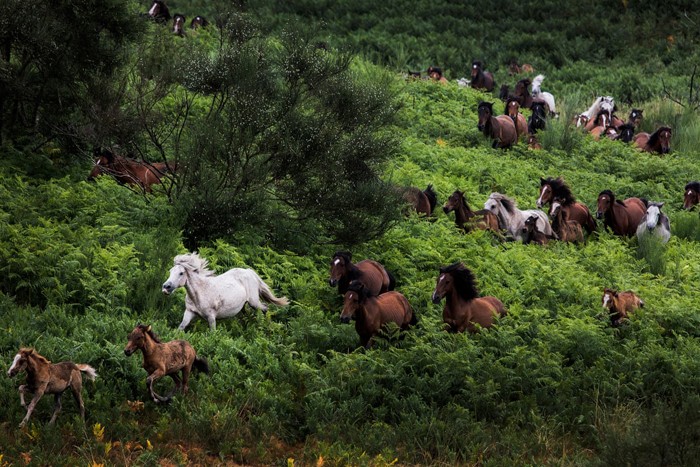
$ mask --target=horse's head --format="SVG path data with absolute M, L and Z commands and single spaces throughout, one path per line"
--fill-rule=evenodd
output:
M 614 298 L 618 295 L 616 291 L 605 287 L 604 292 L 602 298 L 602 307 L 609 310 L 611 309 L 614 303 Z
M 177 264 L 171 268 L 169 272 L 169 276 L 165 283 L 162 286 L 162 292 L 167 295 L 171 294 L 175 290 L 186 285 L 187 279 L 187 270 L 185 266 Z
M 670 127 L 660 127 L 650 138 L 649 145 L 655 144 L 654 145 L 654 149 L 663 154 L 668 154 L 671 150 L 671 145 L 672 131 Z M 655 135 L 658 142 L 654 144 L 655 141 Z
M 102 175 L 110 170 L 110 168 L 114 163 L 114 154 L 109 150 L 101 148 L 95 148 L 93 151 L 93 167 L 87 178 L 88 181 L 94 181 L 95 178 Z
M 685 187 L 683 208 L 687 210 L 691 209 L 700 202 L 700 182 L 694 181 L 688 183 Z
M 363 284 L 356 280 L 352 280 L 348 286 L 348 289 L 344 297 L 344 303 L 340 318 L 341 323 L 349 323 L 351 319 L 356 319 L 356 314 L 367 297 L 367 291 Z
M 184 15 L 176 13 L 173 18 L 173 27 L 172 32 L 180 36 L 184 36 L 184 32 L 185 24 L 186 19 Z
M 537 209 L 552 201 L 553 193 L 554 191 L 549 179 L 540 178 L 540 187 L 539 196 L 536 202 Z
M 556 218 L 561 211 L 563 215 L 563 211 L 560 210 L 563 205 L 564 200 L 560 197 L 556 197 L 551 200 L 551 204 L 549 212 L 550 217 L 555 218 Z
M 160 0 L 154 0 L 150 9 L 149 8 L 148 16 L 158 21 L 168 21 L 171 17 L 168 9 L 164 1 Z
M 466 204 L 464 200 L 463 192 L 459 191 L 460 190 L 455 190 L 450 196 L 447 200 L 443 207 L 443 211 L 447 214 L 457 209 L 460 204 Z
M 443 77 L 443 73 L 440 67 L 433 66 L 429 66 L 427 70 L 427 74 L 431 79 L 435 80 L 439 80 Z
M 485 127 L 487 122 L 490 120 L 493 115 L 493 104 L 489 102 L 482 101 L 478 106 L 478 130 L 483 131 Z
M 191 29 L 196 29 L 200 27 L 205 27 L 208 25 L 208 21 L 202 16 L 198 16 L 200 15 L 194 17 L 191 21 L 190 26 Z
M 446 268 L 442 268 L 436 282 L 436 286 L 432 295 L 432 303 L 438 304 L 454 287 L 454 278 L 452 274 L 443 270 Z
M 529 93 L 528 89 L 531 84 L 531 82 L 529 78 L 525 78 L 520 80 L 516 83 L 514 92 L 516 96 L 520 97 L 524 97 L 529 94 Z
M 597 205 L 596 218 L 602 219 L 605 213 L 612 208 L 615 202 L 615 196 L 611 190 L 605 190 L 599 194 L 597 201 Z
M 350 252 L 339 251 L 335 253 L 331 260 L 329 284 L 331 287 L 335 287 L 340 279 L 345 276 L 351 263 L 352 255 Z
M 635 128 L 634 124 L 630 123 L 625 123 L 618 128 L 619 134 L 617 139 L 625 143 L 628 143 L 632 141 L 634 137 L 634 132 Z
M 632 124 L 635 127 L 639 127 L 640 124 L 643 119 L 643 109 L 635 109 L 633 108 L 629 114 L 628 123 Z
M 147 338 L 147 334 L 152 334 L 152 330 L 150 325 L 146 325 L 138 324 L 127 336 L 128 341 L 124 349 L 125 356 L 130 356 L 137 350 L 143 348 L 146 342 Z
M 514 119 L 518 117 L 520 106 L 519 100 L 514 97 L 508 97 L 506 105 L 506 115 L 507 115 Z
M 582 113 L 583 114 L 579 114 L 575 115 L 574 119 L 574 123 L 576 127 L 581 127 L 585 126 L 588 122 L 590 118 L 586 115 Z
M 647 207 L 646 214 L 646 224 L 648 230 L 652 230 L 656 227 L 659 222 L 661 214 L 661 211 L 660 211 L 664 204 L 663 202 L 649 202 Z
M 472 61 L 471 74 L 472 78 L 476 78 L 477 77 L 481 74 L 483 69 L 483 65 L 481 61 L 477 60 Z
M 21 348 L 19 352 L 15 356 L 13 361 L 7 373 L 9 377 L 13 377 L 27 368 L 29 356 L 34 353 L 34 349 L 29 348 Z

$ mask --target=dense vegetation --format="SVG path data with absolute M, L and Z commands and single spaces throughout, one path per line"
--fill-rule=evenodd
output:
M 82 424 L 73 401 L 67 399 L 55 426 L 47 426 L 53 398 L 44 396 L 27 429 L 16 428 L 24 413 L 17 396 L 18 379 L 0 378 L 0 463 L 71 464 L 237 463 L 286 464 L 290 458 L 304 464 L 462 464 L 691 465 L 698 457 L 699 330 L 700 228 L 697 212 L 681 212 L 683 186 L 700 178 L 700 121 L 690 105 L 684 108 L 662 97 L 665 83 L 676 97 L 687 90 L 687 75 L 695 64 L 692 51 L 659 47 L 653 60 L 635 60 L 623 31 L 606 41 L 603 64 L 586 61 L 590 37 L 583 35 L 580 52 L 569 48 L 580 29 L 546 28 L 550 35 L 566 35 L 558 59 L 517 53 L 513 40 L 536 42 L 539 30 L 524 22 L 522 27 L 473 47 L 481 53 L 504 67 L 505 53 L 520 56 L 553 77 L 551 90 L 562 104 L 563 113 L 541 136 L 545 150 L 529 151 L 523 143 L 508 151 L 494 150 L 476 127 L 476 104 L 494 97 L 466 88 L 421 81 L 406 82 L 399 73 L 376 89 L 402 105 L 377 127 L 390 149 L 372 165 L 386 184 L 423 187 L 432 182 L 442 202 L 454 189 L 462 189 L 473 207 L 480 206 L 493 190 L 513 196 L 522 207 L 534 207 L 540 176 L 563 176 L 579 199 L 593 209 L 598 192 L 609 187 L 620 197 L 639 196 L 666 203 L 674 235 L 667 246 L 621 239 L 601 230 L 581 246 L 553 243 L 545 247 L 500 242 L 487 232 L 461 234 L 441 211 L 430 220 L 411 215 L 391 225 L 382 236 L 351 246 L 354 258 L 375 258 L 393 272 L 420 320 L 402 339 L 393 328 L 381 336 L 372 350 L 358 349 L 355 330 L 338 322 L 342 299 L 327 283 L 329 258 L 348 243 L 304 242 L 308 231 L 322 227 L 318 219 L 305 219 L 287 236 L 267 231 L 276 210 L 259 214 L 264 222 L 217 232 L 218 238 L 201 242 L 199 250 L 219 273 L 233 267 L 251 267 L 292 304 L 263 313 L 248 308 L 212 332 L 199 320 L 186 333 L 175 330 L 184 309 L 184 292 L 166 298 L 159 292 L 175 254 L 184 252 L 182 213 L 168 187 L 143 197 L 103 176 L 94 185 L 83 181 L 89 168 L 84 157 L 94 143 L 120 142 L 139 134 L 138 120 L 112 106 L 117 135 L 104 123 L 70 141 L 53 131 L 61 125 L 27 128 L 15 120 L 0 152 L 0 360 L 7 367 L 20 346 L 33 346 L 52 361 L 71 360 L 95 365 L 100 378 L 84 386 L 87 420 Z M 429 27 L 388 7 L 362 6 L 365 17 L 349 7 L 327 8 L 327 2 L 303 2 L 296 12 L 260 8 L 258 21 L 273 31 L 291 13 L 310 18 L 327 11 L 328 41 L 339 48 L 349 45 L 339 39 L 366 36 L 353 50 L 367 55 L 347 64 L 355 84 L 387 73 L 371 59 L 402 72 L 406 65 L 448 64 L 452 79 L 474 54 L 442 41 L 441 55 L 428 53 Z M 140 356 L 124 357 L 125 336 L 138 322 L 149 323 L 164 340 L 186 338 L 211 363 L 212 375 L 194 377 L 189 394 L 161 407 L 148 400 Z M 569 116 L 590 104 L 589 92 L 622 93 L 625 85 L 636 92 L 619 112 L 625 115 L 631 105 L 644 108 L 647 131 L 662 121 L 674 126 L 673 153 L 664 156 L 642 153 L 617 141 L 595 141 L 568 125 Z M 482 293 L 500 297 L 510 312 L 494 329 L 474 335 L 449 335 L 442 326 L 441 307 L 430 300 L 439 267 L 461 260 L 475 272 Z M 178 96 L 190 92 L 153 52 L 142 56 L 122 95 L 138 95 L 142 72 L 152 72 L 168 85 L 156 106 L 160 116 L 176 115 Z M 671 33 L 693 45 L 696 39 L 681 20 L 665 22 L 668 8 L 649 16 L 642 5 L 628 2 L 620 16 L 613 15 L 600 26 L 605 33 L 644 16 L 641 28 L 660 28 L 649 40 L 665 41 Z M 600 303 L 603 287 L 635 290 L 647 305 L 620 328 L 612 329 Z M 189 53 L 192 42 L 215 48 L 219 40 L 216 30 L 174 39 L 152 24 L 130 49 L 131 53 L 148 43 Z M 401 42 L 354 21 L 393 25 L 393 34 L 416 37 L 418 56 L 394 65 L 378 44 L 395 51 Z M 455 12 L 433 2 L 436 14 L 425 16 L 476 29 L 478 2 Z M 176 156 L 176 145 L 157 146 L 142 136 L 134 142 L 147 157 Z M 70 111 L 91 122 L 87 94 Z M 670 68 L 653 75 L 647 67 L 666 59 Z M 282 39 L 256 42 L 282 51 Z M 207 96 L 190 96 L 195 110 Z M 580 15 L 597 12 L 584 2 Z

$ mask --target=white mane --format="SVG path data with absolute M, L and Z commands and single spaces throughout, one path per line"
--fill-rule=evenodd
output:
M 581 115 L 585 115 L 589 120 L 597 115 L 601 108 L 603 97 L 598 97 L 594 102 L 589 108 L 589 109 L 581 114 Z
M 189 270 L 197 270 L 199 274 L 206 276 L 214 276 L 215 272 L 209 269 L 208 268 L 208 260 L 201 257 L 195 252 L 191 253 L 180 255 L 175 256 L 174 261 L 174 265 L 179 265 L 184 267 Z
M 541 74 L 535 77 L 532 82 L 532 96 L 535 97 L 539 95 L 541 91 L 541 84 L 545 78 L 545 76 Z

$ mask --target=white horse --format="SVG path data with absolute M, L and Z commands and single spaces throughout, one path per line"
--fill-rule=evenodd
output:
M 550 93 L 541 91 L 541 84 L 545 77 L 545 76 L 540 74 L 535 77 L 532 82 L 531 91 L 532 96 L 535 100 L 539 99 L 544 101 L 548 107 L 550 114 L 557 115 L 554 96 Z
M 641 241 L 643 236 L 654 235 L 658 236 L 664 244 L 669 241 L 671 235 L 670 226 L 670 222 L 668 216 L 660 211 L 664 204 L 665 203 L 649 202 L 647 208 L 645 216 L 641 219 L 636 232 L 637 237 Z
M 176 256 L 167 281 L 162 285 L 162 293 L 169 294 L 180 287 L 184 287 L 187 293 L 186 300 L 186 308 L 179 329 L 184 330 L 196 315 L 207 321 L 211 330 L 216 329 L 216 319 L 232 317 L 239 313 L 246 302 L 258 309 L 266 311 L 267 307 L 261 300 L 280 306 L 286 306 L 289 302 L 286 297 L 277 298 L 261 278 L 251 269 L 234 268 L 218 276 L 212 271 L 207 268 L 209 262 L 195 253 Z
M 591 119 L 596 117 L 600 111 L 603 97 L 597 97 L 589 109 L 582 113 L 576 116 L 576 127 L 585 126 Z
M 523 241 L 523 228 L 527 219 L 532 216 L 537 216 L 536 226 L 539 231 L 548 236 L 559 238 L 553 231 L 548 219 L 547 214 L 541 210 L 519 210 L 515 202 L 506 196 L 502 194 L 494 192 L 489 197 L 483 207 L 497 216 L 499 220 L 500 227 L 506 229 L 516 240 Z

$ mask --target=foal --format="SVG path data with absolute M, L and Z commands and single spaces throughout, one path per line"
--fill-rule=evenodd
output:
M 84 405 L 81 394 L 82 384 L 81 372 L 85 372 L 88 379 L 93 380 L 97 377 L 96 369 L 86 364 L 77 364 L 68 361 L 53 364 L 31 348 L 21 348 L 15 357 L 12 364 L 7 373 L 11 378 L 24 369 L 27 373 L 26 384 L 19 387 L 21 406 L 26 407 L 24 393 L 33 393 L 34 395 L 27 409 L 26 415 L 20 424 L 22 428 L 28 421 L 38 402 L 44 394 L 54 394 L 55 398 L 54 412 L 49 423 L 54 423 L 61 408 L 61 398 L 63 393 L 70 388 L 79 408 L 81 416 L 84 422 Z
M 498 220 L 497 216 L 487 210 L 472 211 L 467 203 L 463 191 L 455 190 L 442 208 L 446 215 L 453 211 L 455 212 L 455 222 L 458 227 L 466 233 L 472 231 L 475 227 L 482 230 L 491 230 L 501 237 Z
M 610 315 L 612 326 L 618 326 L 621 324 L 622 320 L 628 318 L 629 314 L 639 308 L 644 307 L 645 303 L 632 291 L 619 292 L 605 287 L 602 299 L 602 304 L 603 308 L 608 310 Z
M 174 392 L 182 387 L 184 393 L 188 392 L 188 384 L 189 376 L 193 368 L 208 374 L 209 368 L 206 360 L 197 356 L 193 347 L 186 340 L 178 340 L 162 343 L 153 332 L 150 326 L 138 324 L 128 336 L 128 342 L 124 350 L 125 356 L 130 356 L 139 348 L 143 354 L 143 367 L 148 373 L 146 383 L 154 402 L 169 402 Z M 175 387 L 167 397 L 163 397 L 155 393 L 153 386 L 154 382 L 164 376 L 170 376 L 175 383 Z M 182 370 L 182 380 L 178 374 Z

